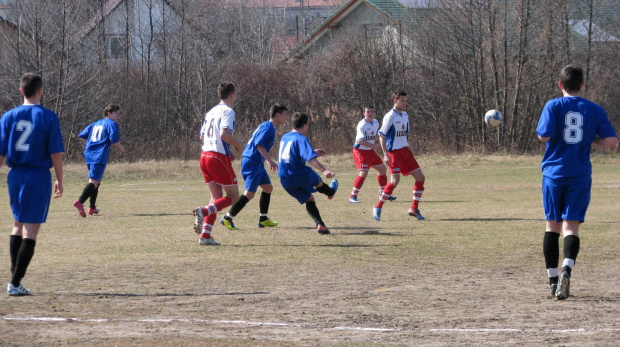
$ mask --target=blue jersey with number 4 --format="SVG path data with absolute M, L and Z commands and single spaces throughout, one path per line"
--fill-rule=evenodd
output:
M 260 125 L 254 132 L 248 142 L 242 154 L 242 156 L 253 160 L 259 162 L 264 163 L 265 159 L 258 151 L 257 146 L 261 146 L 268 152 L 270 151 L 274 143 L 276 134 L 276 128 L 271 121 L 266 121 Z
M 51 158 L 51 154 L 64 152 L 58 116 L 54 112 L 39 105 L 22 105 L 6 112 L 0 120 L 0 155 L 6 157 L 6 162 L 9 167 L 34 167 L 51 168 L 53 164 Z
M 542 162 L 542 172 L 544 176 L 554 179 L 569 178 L 581 176 L 590 176 L 592 172 L 590 157 L 590 147 L 597 136 L 601 138 L 616 137 L 616 133 L 602 107 L 590 101 L 577 96 L 570 96 L 553 99 L 547 102 L 541 114 L 537 127 L 537 134 L 541 137 L 551 137 L 546 143 L 546 149 Z
M 110 146 L 120 141 L 120 135 L 118 125 L 114 120 L 108 118 L 104 118 L 93 123 L 86 127 L 77 137 L 87 140 L 86 144 L 84 154 L 86 164 L 97 164 L 106 165 L 108 161 Z
M 317 156 L 307 137 L 300 133 L 295 131 L 287 133 L 281 138 L 279 152 L 278 175 L 281 178 L 302 175 L 312 170 L 306 163 Z

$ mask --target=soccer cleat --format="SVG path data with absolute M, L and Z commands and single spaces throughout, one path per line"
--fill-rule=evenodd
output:
M 201 207 L 197 207 L 197 208 L 193 210 L 193 215 L 195 216 L 194 229 L 195 233 L 199 234 L 199 236 L 202 232 L 204 220 L 204 216 Z
M 373 208 L 373 217 L 375 220 L 380 221 L 381 217 L 381 213 L 382 209 L 380 208 L 375 208 L 377 207 Z
M 86 217 L 86 212 L 85 212 L 83 204 L 79 200 L 75 200 L 73 204 L 78 210 L 80 216 L 82 217 Z
M 563 300 L 568 298 L 570 294 L 570 277 L 567 271 L 563 271 L 560 276 L 559 281 L 555 295 L 556 299 L 559 300 Z
M 422 216 L 419 210 L 415 210 L 411 209 L 408 212 L 409 216 L 411 216 L 417 218 L 419 220 L 425 220 L 425 217 Z
M 96 214 L 94 215 L 96 215 L 100 213 L 100 210 L 97 208 L 89 208 L 88 213 L 90 215 Z
M 220 244 L 212 237 L 208 238 L 201 238 L 199 239 L 199 243 L 200 245 L 219 246 Z
M 394 196 L 390 196 L 388 199 L 388 201 L 394 201 L 398 198 Z
M 272 220 L 268 219 L 264 221 L 260 221 L 258 222 L 258 226 L 259 228 L 270 227 L 274 227 L 278 225 L 278 222 L 270 221 Z
M 554 298 L 557 291 L 557 288 L 558 284 L 551 284 L 550 287 L 550 294 L 549 298 Z
M 320 234 L 325 235 L 330 234 L 330 231 L 323 225 L 318 225 L 317 228 L 317 232 Z
M 30 291 L 21 284 L 17 287 L 16 288 L 13 284 L 9 283 L 7 289 L 7 294 L 10 296 L 15 296 L 30 295 L 31 293 Z
M 233 222 L 232 219 L 228 219 L 224 217 L 222 217 L 220 221 L 220 223 L 230 230 L 239 230 L 239 229 L 235 227 Z
M 338 181 L 337 179 L 333 179 L 330 184 L 329 186 L 334 190 L 334 194 L 330 196 L 327 198 L 331 200 L 337 191 L 338 189 Z
M 357 197 L 358 196 L 351 196 L 349 199 L 349 203 L 358 203 L 360 202 Z

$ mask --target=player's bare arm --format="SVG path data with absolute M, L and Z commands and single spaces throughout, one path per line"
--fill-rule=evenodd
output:
M 276 172 L 277 170 L 277 165 L 272 159 L 267 152 L 265 148 L 259 145 L 257 145 L 257 150 L 265 159 L 268 163 L 270 167 L 271 171 Z
M 363 146 L 368 147 L 375 149 L 379 148 L 380 146 L 378 142 L 374 143 L 371 143 L 365 140 L 361 140 L 360 139 L 359 144 Z
M 540 140 L 540 141 L 545 142 L 549 141 L 551 138 L 552 137 L 544 137 L 538 136 Z
M 592 142 L 596 145 L 602 147 L 614 147 L 614 148 L 618 147 L 618 141 L 617 137 L 612 137 L 602 138 L 598 137 Z
M 222 140 L 235 148 L 235 149 L 238 153 L 242 153 L 244 148 L 243 144 L 242 144 L 233 137 L 229 129 L 225 128 L 223 128 L 220 132 L 220 136 Z
M 0 168 L 2 168 L 2 164 L 3 164 L 5 158 L 4 156 L 0 156 Z
M 56 180 L 54 186 L 54 194 L 53 198 L 57 198 L 61 197 L 64 191 L 63 182 L 63 170 L 62 153 L 55 153 L 50 155 L 51 157 L 56 177 Z M 1 166 L 1 159 L 0 164 Z
M 314 151 L 317 155 L 322 156 L 326 154 L 325 150 L 321 149 L 315 149 Z
M 124 154 L 125 153 L 125 149 L 124 148 L 120 143 L 121 142 L 118 142 L 113 145 L 120 151 L 120 152 Z
M 389 156 L 386 144 L 385 137 L 384 137 L 380 135 L 379 138 L 379 143 L 383 153 L 383 160 L 384 162 L 388 167 L 391 163 L 391 159 Z
M 309 162 L 309 164 L 313 166 L 315 168 L 320 171 L 324 174 L 326 178 L 333 178 L 335 175 L 336 174 L 332 172 L 324 167 L 316 158 L 312 158 Z

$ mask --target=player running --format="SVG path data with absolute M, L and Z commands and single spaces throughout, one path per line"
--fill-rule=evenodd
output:
M 225 82 L 220 84 L 218 88 L 219 104 L 211 109 L 206 115 L 201 131 L 201 138 L 203 142 L 200 166 L 211 196 L 210 202 L 207 206 L 194 208 L 193 213 L 195 217 L 194 230 L 200 236 L 199 245 L 219 245 L 211 235 L 212 228 L 216 220 L 217 212 L 235 203 L 239 197 L 238 185 L 236 176 L 231 161 L 235 156 L 230 150 L 230 146 L 234 147 L 237 152 L 242 153 L 243 145 L 233 137 L 235 121 L 235 112 L 232 108 L 236 97 L 234 84 Z M 224 191 L 227 196 L 222 196 Z
M 36 240 L 41 224 L 46 222 L 52 193 L 52 189 L 50 168 L 53 167 L 56 175 L 56 181 L 54 185 L 55 199 L 63 195 L 63 171 L 62 154 L 64 150 L 58 116 L 53 112 L 39 105 L 42 94 L 42 79 L 34 73 L 26 73 L 21 77 L 19 91 L 23 96 L 23 105 L 12 109 L 5 113 L 0 120 L 0 168 L 6 157 L 6 162 L 10 169 L 7 176 L 7 183 L 11 208 L 13 214 L 14 222 L 10 238 L 11 280 L 7 288 L 7 294 L 11 296 L 28 295 L 32 293 L 21 282 L 33 257 L 36 244 Z
M 326 179 L 336 176 L 333 172 L 325 168 L 316 158 L 320 155 L 324 155 L 324 151 L 319 149 L 314 150 L 305 134 L 308 130 L 309 117 L 304 113 L 297 112 L 292 116 L 293 131 L 286 133 L 280 140 L 278 174 L 283 188 L 301 204 L 305 204 L 308 213 L 314 221 L 320 234 L 330 234 L 321 217 L 312 193 L 317 191 L 332 199 L 338 188 L 338 181 L 334 178 L 328 186 L 324 183 L 318 174 L 305 164 L 307 162 L 325 175 Z
M 103 119 L 93 122 L 80 132 L 78 138 L 85 143 L 84 156 L 89 173 L 88 172 L 89 183 L 86 185 L 78 199 L 74 201 L 73 205 L 78 211 L 81 217 L 87 217 L 83 203 L 90 198 L 89 205 L 88 215 L 98 214 L 101 211 L 96 207 L 96 202 L 100 185 L 108 162 L 110 148 L 113 144 L 121 153 L 125 153 L 125 149 L 120 142 L 120 132 L 117 124 L 121 113 L 120 106 L 113 104 L 105 106 Z
M 391 182 L 386 185 L 373 211 L 373 219 L 380 221 L 383 204 L 389 199 L 392 193 L 399 183 L 401 174 L 406 176 L 410 174 L 414 177 L 415 181 L 413 189 L 413 201 L 411 207 L 407 213 L 421 221 L 425 219 L 420 213 L 418 206 L 424 190 L 425 177 L 411 151 L 407 139 L 410 132 L 409 121 L 408 115 L 406 111 L 407 103 L 407 96 L 405 92 L 400 91 L 393 93 L 392 98 L 394 105 L 393 109 L 384 116 L 382 126 L 379 132 L 379 140 L 384 156 L 383 160 L 390 169 L 391 177 Z
M 259 202 L 259 213 L 258 228 L 270 227 L 274 227 L 279 224 L 273 221 L 268 218 L 268 212 L 270 203 L 271 193 L 273 189 L 269 176 L 264 166 L 265 160 L 269 165 L 271 171 L 276 172 L 277 166 L 268 153 L 271 149 L 275 141 L 276 133 L 276 127 L 285 124 L 288 110 L 286 106 L 278 104 L 273 104 L 270 109 L 270 120 L 263 123 L 255 130 L 248 142 L 242 154 L 241 173 L 245 181 L 245 192 L 220 221 L 225 226 L 231 230 L 239 230 L 234 226 L 233 219 L 245 206 L 249 201 L 253 199 L 259 185 L 262 190 Z
M 542 188 L 543 206 L 546 219 L 546 230 L 543 240 L 543 251 L 549 279 L 551 297 L 561 300 L 568 298 L 570 291 L 570 277 L 580 248 L 579 225 L 584 222 L 591 195 L 592 169 L 590 158 L 590 151 L 592 143 L 602 147 L 618 147 L 618 141 L 616 133 L 603 108 L 596 104 L 579 96 L 580 91 L 584 85 L 583 70 L 576 66 L 568 65 L 561 70 L 558 85 L 564 96 L 547 102 L 541 114 L 536 131 L 540 140 L 546 143 L 546 149 L 542 161 Z M 558 270 L 559 254 L 559 237 L 564 234 L 563 247 L 563 262 L 560 274 Z
M 386 167 L 374 149 L 380 148 L 378 137 L 379 123 L 375 118 L 375 110 L 373 106 L 366 106 L 364 109 L 364 118 L 358 124 L 356 128 L 356 141 L 352 149 L 353 158 L 359 173 L 354 182 L 352 191 L 349 198 L 349 203 L 360 203 L 357 196 L 368 174 L 369 168 L 372 168 L 378 171 L 377 179 L 381 194 L 387 183 Z M 390 195 L 389 200 L 391 201 L 396 200 L 396 197 Z

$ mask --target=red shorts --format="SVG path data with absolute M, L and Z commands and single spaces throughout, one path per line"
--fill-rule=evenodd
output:
M 209 183 L 214 182 L 222 186 L 237 185 L 237 179 L 231 163 L 230 157 L 217 152 L 204 152 L 203 150 L 200 160 L 200 166 L 205 179 L 205 183 Z
M 367 170 L 371 167 L 383 164 L 382 160 L 374 150 L 360 150 L 354 147 L 352 152 L 355 163 L 358 170 Z
M 404 147 L 399 149 L 388 152 L 391 159 L 390 170 L 390 174 L 401 174 L 407 176 L 412 172 L 420 168 L 419 164 L 414 157 L 412 152 L 408 147 Z

